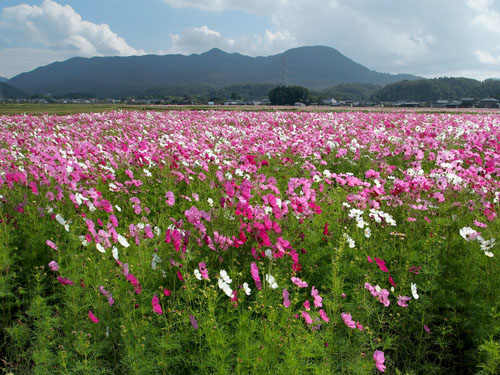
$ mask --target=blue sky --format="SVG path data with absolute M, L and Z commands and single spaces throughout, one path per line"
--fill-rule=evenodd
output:
M 77 56 L 99 56 L 179 53 L 183 54 L 200 53 L 216 47 L 228 52 L 237 52 L 252 56 L 277 54 L 290 48 L 307 45 L 324 45 L 336 48 L 343 54 L 373 70 L 394 73 L 411 73 L 428 77 L 449 76 L 462 76 L 479 79 L 500 76 L 500 0 L 253 0 L 45 0 L 31 1 L 0 0 L 0 75 L 8 78 L 43 65 Z

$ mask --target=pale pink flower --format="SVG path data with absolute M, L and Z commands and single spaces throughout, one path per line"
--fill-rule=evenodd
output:
M 385 359 L 383 351 L 376 350 L 374 353 L 373 357 L 375 362 L 376 367 L 380 372 L 384 372 L 386 368 L 386 366 L 384 366 Z
M 166 200 L 166 204 L 169 206 L 173 206 L 175 203 L 175 197 L 173 192 L 172 191 L 168 191 L 165 196 Z
M 345 324 L 350 328 L 354 329 L 356 328 L 356 324 L 352 319 L 352 318 L 351 314 L 342 312 L 341 316 Z
M 50 270 L 56 272 L 59 270 L 59 266 L 57 262 L 54 260 L 50 262 L 49 263 L 48 265 Z
M 190 317 L 190 321 L 194 329 L 197 330 L 198 328 L 198 323 L 194 315 L 191 314 Z
M 291 281 L 297 286 L 300 288 L 303 288 L 308 287 L 308 283 L 303 281 L 300 279 L 296 277 L 291 277 Z
M 398 295 L 398 300 L 397 302 L 399 306 L 404 307 L 408 307 L 408 306 L 407 302 L 412 299 L 411 297 L 403 296 Z
M 313 323 L 313 322 L 309 314 L 305 311 L 303 311 L 301 315 L 304 319 L 306 323 L 307 324 L 309 325 Z
M 289 307 L 291 303 L 289 299 L 289 293 L 286 288 L 284 288 L 282 293 L 283 297 L 283 305 L 287 308 Z
M 52 241 L 50 240 L 46 240 L 46 244 L 51 248 L 54 250 L 57 250 L 58 248 L 56 244 Z
M 326 313 L 323 309 L 320 309 L 319 312 L 320 316 L 325 322 L 329 322 L 329 319 Z
M 313 296 L 314 300 L 314 306 L 317 307 L 322 307 L 322 298 L 319 294 L 317 290 L 316 290 L 314 286 L 312 286 L 311 296 Z

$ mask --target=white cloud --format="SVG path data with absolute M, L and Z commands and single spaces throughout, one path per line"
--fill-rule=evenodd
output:
M 267 30 L 261 35 L 228 37 L 215 30 L 211 29 L 208 26 L 204 25 L 199 27 L 185 29 L 182 33 L 170 35 L 172 45 L 167 53 L 173 53 L 188 54 L 205 52 L 213 48 L 218 48 L 226 52 L 237 52 L 249 55 L 265 54 L 266 55 L 281 52 L 286 49 L 295 46 L 295 38 L 286 31 L 275 31 Z
M 474 51 L 474 52 L 480 62 L 486 64 L 500 64 L 500 55 L 494 56 L 493 56 L 491 52 L 487 51 L 479 50 Z M 498 71 L 497 74 L 500 74 Z
M 111 30 L 107 24 L 96 24 L 85 20 L 68 5 L 62 5 L 52 0 L 44 0 L 40 6 L 23 4 L 16 6 L 4 8 L 0 18 L 0 29 L 8 33 L 8 40 L 23 39 L 53 49 L 66 50 L 81 56 L 116 55 L 124 56 L 144 54 L 144 51 L 136 49 L 128 45 L 126 41 Z
M 492 0 L 467 0 L 467 5 L 478 14 L 473 18 L 473 23 L 490 31 L 495 33 L 500 34 L 500 14 L 495 8 L 495 2 Z
M 264 0 L 255 0 L 251 1 L 245 0 L 162 0 L 167 4 L 175 8 L 194 8 L 212 12 L 219 12 L 231 9 L 232 10 L 238 10 L 261 15 L 266 13 L 274 9 L 278 9 L 281 7 L 285 6 L 290 2 L 287 0 L 276 0 L 272 1 Z
M 172 45 L 168 52 L 169 53 L 188 54 L 205 52 L 212 48 L 217 48 L 231 52 L 234 45 L 234 40 L 224 37 L 217 31 L 210 29 L 208 26 L 204 25 L 199 27 L 186 29 L 181 34 L 171 34 L 170 36 Z

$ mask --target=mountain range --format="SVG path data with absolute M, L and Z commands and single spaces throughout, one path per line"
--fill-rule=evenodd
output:
M 201 54 L 183 55 L 176 54 L 117 57 L 95 57 L 89 58 L 77 57 L 61 62 L 56 62 L 13 77 L 7 83 L 30 94 L 59 95 L 78 92 L 104 97 L 140 96 L 152 90 L 176 86 L 203 85 L 217 88 L 240 84 L 275 84 L 299 85 L 318 90 L 341 83 L 364 83 L 384 85 L 404 80 L 413 80 L 421 78 L 410 74 L 390 74 L 373 71 L 343 55 L 334 48 L 322 46 L 310 46 L 291 49 L 279 54 L 265 57 L 252 57 L 236 53 L 228 53 L 215 48 Z

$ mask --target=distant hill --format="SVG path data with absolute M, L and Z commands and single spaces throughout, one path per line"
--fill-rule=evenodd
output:
M 57 62 L 14 77 L 7 82 L 31 94 L 38 93 L 42 94 L 61 95 L 70 92 L 82 92 L 103 97 L 136 96 L 145 95 L 149 92 L 175 86 L 203 85 L 220 88 L 226 86 L 242 84 L 278 84 L 285 78 L 287 84 L 300 85 L 319 90 L 341 83 L 366 83 L 382 85 L 388 84 L 406 79 L 410 80 L 420 78 L 412 75 L 395 75 L 373 71 L 351 60 L 333 48 L 320 46 L 294 48 L 279 54 L 265 57 L 251 57 L 235 53 L 226 53 L 216 48 L 204 53 L 187 56 L 181 55 L 112 57 L 74 58 L 61 62 Z
M 0 100 L 10 99 L 14 99 L 27 98 L 29 95 L 24 91 L 3 82 L 0 82 Z
M 0 82 L 4 82 L 8 81 L 8 79 L 4 77 L 1 77 L 0 75 Z
M 379 90 L 373 95 L 373 99 L 377 101 L 390 101 L 394 102 L 400 100 L 421 101 L 452 100 L 459 100 L 466 97 L 481 98 L 492 97 L 500 100 L 500 81 L 492 79 L 486 80 L 482 82 L 472 79 L 464 78 L 436 78 L 434 79 L 423 79 L 411 81 L 403 81 L 387 85 Z

